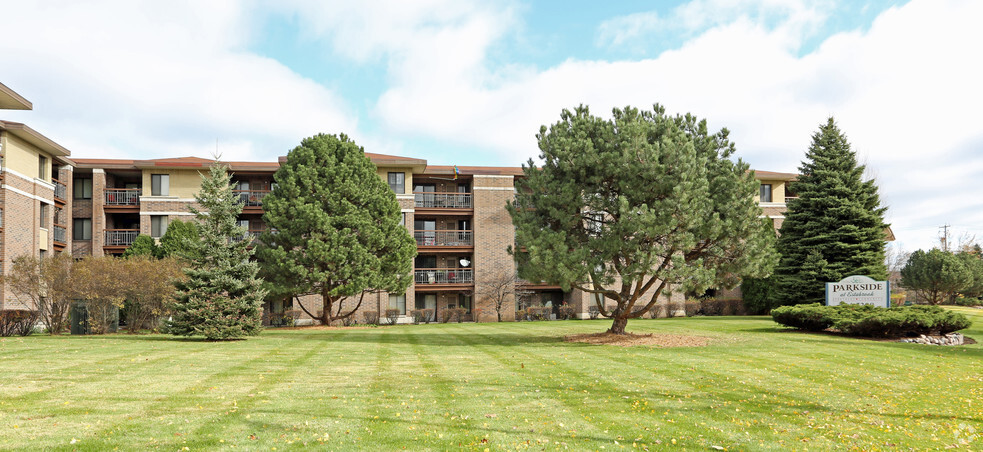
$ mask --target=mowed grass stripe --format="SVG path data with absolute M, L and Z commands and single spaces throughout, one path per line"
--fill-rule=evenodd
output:
M 37 337 L 5 339 L 0 379 L 0 449 L 141 449 L 289 448 L 306 445 L 329 450 L 418 450 L 534 448 L 609 449 L 645 444 L 648 448 L 721 446 L 736 450 L 839 449 L 980 448 L 974 432 L 983 431 L 983 362 L 980 345 L 945 348 L 783 332 L 764 316 L 631 321 L 629 331 L 696 335 L 714 338 L 710 346 L 698 348 L 624 348 L 563 343 L 563 335 L 606 330 L 610 321 L 583 321 L 421 325 L 358 329 L 271 330 L 256 338 L 230 344 L 180 341 L 161 336 Z M 58 368 L 46 374 L 27 357 L 40 352 Z M 979 322 L 965 333 L 983 340 Z M 15 381 L 26 376 L 36 376 L 26 388 Z M 980 322 L 980 312 L 967 312 Z

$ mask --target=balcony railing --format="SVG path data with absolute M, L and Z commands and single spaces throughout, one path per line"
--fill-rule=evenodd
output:
M 234 190 L 234 193 L 239 196 L 245 207 L 261 207 L 263 198 L 270 193 L 270 190 Z
M 420 208 L 448 208 L 469 209 L 473 208 L 473 199 L 471 193 L 443 192 L 414 192 L 415 203 L 415 207 Z
M 469 230 L 418 230 L 413 233 L 418 246 L 473 246 L 473 232 Z
M 433 284 L 474 284 L 474 274 L 472 268 L 440 269 L 435 268 L 433 269 L 415 269 L 415 282 L 418 285 Z
M 265 231 L 261 229 L 257 230 L 249 229 L 245 235 L 237 237 L 233 237 L 233 240 L 238 242 L 244 240 L 248 237 L 252 237 L 254 241 Z
M 128 246 L 132 244 L 139 233 L 139 229 L 107 229 L 105 232 L 105 246 Z
M 111 188 L 107 188 L 105 191 L 105 206 L 138 206 L 141 189 Z
M 67 231 L 64 226 L 54 225 L 53 228 L 53 239 L 55 242 L 66 243 L 67 235 Z
M 54 198 L 64 201 L 66 198 L 67 192 L 67 188 L 65 184 L 60 181 L 56 179 L 51 179 L 54 184 Z

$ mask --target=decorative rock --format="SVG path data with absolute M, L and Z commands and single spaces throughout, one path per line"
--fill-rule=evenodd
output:
M 931 336 L 921 335 L 916 338 L 910 338 L 902 339 L 898 342 L 907 343 L 916 343 L 928 345 L 964 345 L 964 337 L 962 334 L 954 332 L 943 336 Z

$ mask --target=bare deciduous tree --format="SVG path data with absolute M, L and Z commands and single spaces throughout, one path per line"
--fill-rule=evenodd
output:
M 37 310 L 49 333 L 53 335 L 62 333 L 68 327 L 68 315 L 75 292 L 74 291 L 78 277 L 72 270 L 73 259 L 70 255 L 61 253 L 43 259 L 33 256 L 20 256 L 14 259 L 11 271 L 2 277 L 13 293 L 26 301 L 24 308 Z
M 497 269 L 489 277 L 478 283 L 476 289 L 477 295 L 491 300 L 497 314 L 498 321 L 502 322 L 502 312 L 509 300 L 515 298 L 517 283 L 517 274 L 514 270 L 506 269 Z

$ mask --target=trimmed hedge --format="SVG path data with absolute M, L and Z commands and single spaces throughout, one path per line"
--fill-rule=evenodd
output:
M 943 335 L 969 327 L 972 323 L 965 315 L 936 306 L 908 306 L 885 308 L 863 305 L 825 306 L 818 304 L 786 306 L 773 309 L 771 313 L 775 322 L 789 327 L 811 331 L 823 331 L 831 328 L 849 335 L 873 337 L 898 337 L 924 335 Z

